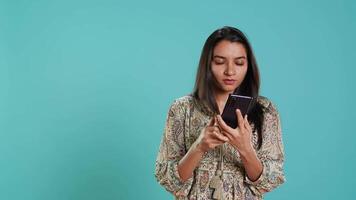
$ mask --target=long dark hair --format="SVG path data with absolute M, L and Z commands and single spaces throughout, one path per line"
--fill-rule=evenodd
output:
M 251 46 L 247 38 L 243 32 L 236 28 L 227 26 L 225 26 L 214 31 L 207 39 L 202 50 L 198 68 L 196 76 L 196 80 L 192 96 L 205 104 L 214 112 L 220 114 L 215 98 L 214 93 L 215 82 L 213 74 L 211 70 L 211 64 L 213 56 L 213 51 L 217 43 L 224 40 L 241 43 L 245 48 L 247 55 L 248 66 L 246 75 L 240 86 L 235 89 L 234 94 L 236 94 L 254 97 L 254 99 L 249 114 L 248 112 L 249 121 L 253 123 L 255 129 L 258 133 L 258 148 L 260 148 L 262 141 L 261 133 L 263 116 L 263 107 L 256 100 L 259 95 L 260 77 L 257 63 Z

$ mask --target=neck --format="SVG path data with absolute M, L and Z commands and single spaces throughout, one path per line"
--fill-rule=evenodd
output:
M 229 94 L 228 92 L 215 91 L 215 99 L 218 105 L 219 104 L 225 104 L 226 100 L 227 101 Z

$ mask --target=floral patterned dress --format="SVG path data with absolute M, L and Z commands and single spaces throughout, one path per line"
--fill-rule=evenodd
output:
M 198 137 L 204 127 L 207 126 L 210 120 L 214 115 L 207 105 L 200 102 L 190 94 L 176 99 L 170 106 L 167 117 L 163 135 L 161 141 L 155 167 L 155 176 L 158 182 L 168 191 L 173 194 L 176 200 L 203 200 L 212 199 L 214 190 L 208 186 L 218 167 L 220 155 L 219 148 L 212 149 L 204 154 L 200 163 L 194 171 L 192 177 L 183 182 L 180 179 L 177 168 L 178 162 L 186 153 Z M 281 127 L 279 115 L 275 106 L 270 100 L 260 95 L 257 100 L 264 108 L 264 119 L 262 125 L 262 145 L 258 150 L 257 145 L 257 130 L 252 133 L 252 141 L 258 157 L 262 163 L 263 167 L 263 171 L 261 175 L 257 180 L 253 182 L 248 179 L 241 161 L 240 156 L 237 150 L 227 143 L 222 145 L 223 151 L 223 200 L 249 200 L 262 199 L 264 193 L 272 190 L 284 182 L 285 178 L 283 170 L 284 152 L 281 134 Z M 252 122 L 251 126 L 254 131 L 254 125 Z

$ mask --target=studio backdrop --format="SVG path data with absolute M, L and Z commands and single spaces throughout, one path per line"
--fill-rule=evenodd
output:
M 351 0 L 325 1 L 165 1 L 63 0 L 59 1 L 1 0 L 0 5 L 0 200 L 99 200 L 173 199 L 172 195 L 165 191 L 156 181 L 154 175 L 155 162 L 169 105 L 176 98 L 192 92 L 199 58 L 205 40 L 212 31 L 225 25 L 238 27 L 246 34 L 253 47 L 261 73 L 261 95 L 268 97 L 276 104 L 281 118 L 283 139 L 285 148 L 285 184 L 265 196 L 265 199 L 352 199 L 356 182 L 355 170 L 356 166 L 355 101 L 355 68 L 356 3 Z

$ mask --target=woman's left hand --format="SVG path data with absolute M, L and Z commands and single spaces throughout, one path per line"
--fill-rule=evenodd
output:
M 221 129 L 221 133 L 228 137 L 229 139 L 228 143 L 232 145 L 234 147 L 241 153 L 245 153 L 249 151 L 253 150 L 251 138 L 252 134 L 252 129 L 247 119 L 247 115 L 246 114 L 244 119 L 243 117 L 240 110 L 238 108 L 236 111 L 238 121 L 238 125 L 239 126 L 234 129 L 225 123 L 220 115 L 217 115 L 217 119 L 218 124 Z

